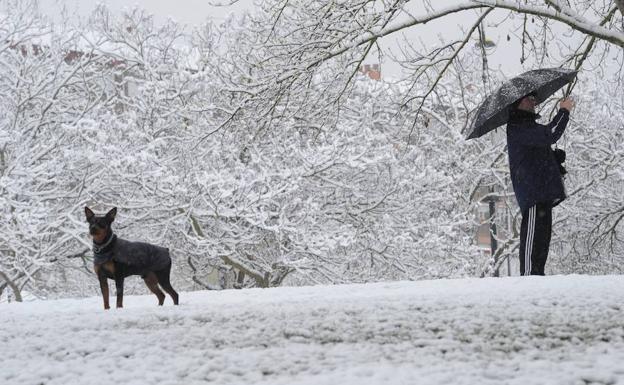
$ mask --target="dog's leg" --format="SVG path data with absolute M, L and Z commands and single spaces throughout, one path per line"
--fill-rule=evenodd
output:
M 158 303 L 161 307 L 163 304 L 165 299 L 165 295 L 162 292 L 158 286 L 158 280 L 156 276 L 153 272 L 150 272 L 145 275 L 144 280 L 145 283 L 148 288 L 157 296 L 158 300 Z
M 109 303 L 109 290 L 108 285 L 107 278 L 99 265 L 95 265 L 94 270 L 100 284 L 101 291 L 103 299 L 104 307 L 105 310 L 110 308 Z
M 169 294 L 173 301 L 174 305 L 178 305 L 179 296 L 177 292 L 172 288 L 170 281 L 170 277 L 171 265 L 170 263 L 168 267 L 155 273 L 159 283 L 163 290 L 164 290 Z
M 165 282 L 167 283 L 162 283 L 160 284 L 163 290 L 169 294 L 173 301 L 174 305 L 178 305 L 179 298 L 178 294 L 173 288 L 170 283 L 171 282 Z
M 105 310 L 110 308 L 109 303 L 109 289 L 107 279 L 106 277 L 98 277 L 102 294 L 103 299 L 104 307 Z
M 121 277 L 115 277 L 116 293 L 117 298 L 116 305 L 117 308 L 122 308 L 123 306 L 123 293 L 124 287 L 123 289 L 124 280 L 123 276 Z

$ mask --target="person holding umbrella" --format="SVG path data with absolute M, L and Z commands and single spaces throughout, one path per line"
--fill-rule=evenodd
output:
M 558 68 L 548 68 L 528 71 L 507 81 L 484 100 L 477 110 L 471 125 L 467 139 L 477 138 L 507 123 L 507 143 L 511 178 L 516 198 L 522 214 L 519 251 L 521 275 L 544 275 L 544 269 L 549 250 L 552 228 L 552 209 L 566 198 L 561 174 L 565 171 L 560 165 L 551 146 L 561 138 L 567 125 L 574 102 L 566 97 L 560 103 L 558 112 L 550 124 L 544 125 L 535 122 L 540 117 L 535 112 L 535 106 L 546 100 L 563 86 L 572 82 L 576 76 L 577 71 Z
M 522 219 L 520 237 L 520 275 L 544 275 L 544 270 L 549 250 L 552 228 L 552 209 L 564 200 L 566 196 L 559 165 L 551 148 L 562 136 L 569 120 L 569 115 L 575 103 L 569 98 L 562 99 L 558 113 L 548 125 L 541 125 L 535 121 L 540 117 L 535 112 L 538 96 L 534 93 L 530 93 L 513 104 L 510 110 L 507 131 L 508 152 L 511 178 L 517 201 L 522 213 Z

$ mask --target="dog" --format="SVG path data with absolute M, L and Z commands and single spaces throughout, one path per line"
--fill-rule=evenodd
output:
M 172 263 L 168 249 L 142 242 L 131 242 L 117 237 L 113 232 L 111 226 L 117 214 L 117 207 L 113 208 L 105 216 L 98 216 L 89 208 L 85 207 L 86 220 L 89 224 L 89 233 L 93 241 L 94 265 L 94 271 L 99 281 L 104 303 L 104 309 L 109 309 L 109 291 L 107 278 L 115 281 L 117 298 L 116 307 L 123 308 L 123 284 L 126 277 L 133 275 L 140 275 L 149 289 L 157 296 L 159 306 L 163 305 L 165 297 L 159 286 L 172 298 L 174 305 L 178 305 L 179 296 L 170 284 L 170 274 Z

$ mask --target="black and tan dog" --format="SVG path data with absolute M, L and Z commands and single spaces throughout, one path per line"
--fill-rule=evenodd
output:
M 170 273 L 172 264 L 168 249 L 142 242 L 132 242 L 118 238 L 113 232 L 111 226 L 115 218 L 117 210 L 113 208 L 104 216 L 97 216 L 89 208 L 85 207 L 86 218 L 89 225 L 89 232 L 93 240 L 94 264 L 94 269 L 100 283 L 105 309 L 109 309 L 109 292 L 107 278 L 115 281 L 117 296 L 117 308 L 123 307 L 123 284 L 126 277 L 133 275 L 140 275 L 144 280 L 148 288 L 157 296 L 159 305 L 163 305 L 165 297 L 159 286 L 172 297 L 174 305 L 178 305 L 178 294 L 172 287 L 170 283 Z

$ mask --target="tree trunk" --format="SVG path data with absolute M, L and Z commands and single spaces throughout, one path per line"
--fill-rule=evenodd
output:
M 4 272 L 0 271 L 0 279 L 3 279 L 13 292 L 15 296 L 15 300 L 18 302 L 22 302 L 21 292 L 16 283 L 11 280 Z
M 243 287 L 244 280 L 245 276 L 245 272 L 241 270 L 239 270 L 237 276 L 237 281 L 235 285 L 236 288 L 239 289 Z
M 259 287 L 264 288 L 268 288 L 270 284 L 268 280 L 268 273 L 265 273 L 265 276 L 262 276 L 260 272 L 255 271 L 250 268 L 248 268 L 242 263 L 234 258 L 225 255 L 221 255 L 220 258 L 227 264 L 239 270 L 239 272 L 244 273 L 243 278 L 244 281 L 244 275 L 248 275 L 254 279 Z M 239 284 L 242 284 L 241 280 L 241 276 L 239 274 Z

